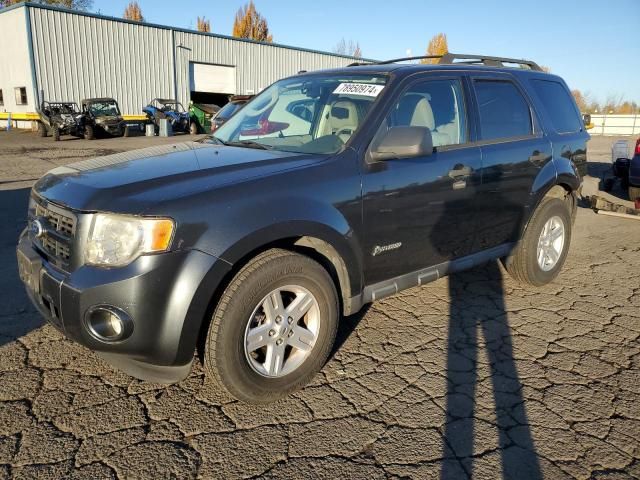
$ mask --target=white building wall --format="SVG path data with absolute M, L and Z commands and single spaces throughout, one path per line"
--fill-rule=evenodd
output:
M 130 22 L 115 21 L 105 18 L 45 8 L 30 7 L 37 82 L 40 89 L 44 91 L 44 99 L 52 101 L 74 101 L 79 103 L 82 99 L 96 97 L 111 97 L 117 99 L 124 114 L 140 114 L 142 107 L 155 97 L 173 97 L 174 88 L 171 31 Z
M 0 34 L 3 42 L 0 48 L 0 87 L 2 91 L 4 104 L 0 106 L 0 112 L 25 113 L 35 111 L 36 102 L 34 98 L 35 94 L 29 57 L 28 37 L 26 15 L 26 7 L 20 7 L 4 12 L 0 17 Z M 15 87 L 26 87 L 28 104 L 24 105 L 17 105 L 15 99 Z
M 192 32 L 159 25 L 145 24 L 80 12 L 30 4 L 0 13 L 0 30 L 4 38 L 11 38 L 11 48 L 0 48 L 0 85 L 6 84 L 10 92 L 4 92 L 6 110 L 14 112 L 36 112 L 34 93 L 42 91 L 45 100 L 79 102 L 86 97 L 112 97 L 118 100 L 123 114 L 141 114 L 142 107 L 155 97 L 177 98 L 186 106 L 190 96 L 190 62 L 234 66 L 236 81 L 235 94 L 256 93 L 276 80 L 303 70 L 313 70 L 343 66 L 353 61 L 353 58 L 291 47 L 246 41 L 220 35 Z M 17 109 L 12 102 L 14 84 L 28 87 L 30 104 Z M 32 82 L 28 44 L 27 15 L 30 19 L 35 71 L 35 88 Z M 11 74 L 17 78 L 7 78 Z

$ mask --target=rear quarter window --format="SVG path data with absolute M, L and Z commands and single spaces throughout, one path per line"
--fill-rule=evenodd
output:
M 574 133 L 582 130 L 582 123 L 581 119 L 578 115 L 572 98 L 566 88 L 560 82 L 545 80 L 531 80 L 533 87 L 545 110 L 553 128 L 558 133 Z

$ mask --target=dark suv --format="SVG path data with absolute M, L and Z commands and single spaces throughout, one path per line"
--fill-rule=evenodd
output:
M 21 235 L 17 251 L 21 277 L 36 307 L 62 332 L 136 378 L 172 383 L 188 376 L 196 350 L 201 353 L 206 371 L 223 389 L 248 402 L 269 402 L 306 384 L 325 363 L 332 349 L 340 317 L 357 312 L 367 303 L 493 259 L 502 259 L 508 271 L 520 282 L 542 286 L 555 278 L 566 259 L 589 136 L 563 79 L 543 72 L 534 62 L 448 54 L 435 65 L 380 63 L 302 74 L 276 82 L 252 100 L 213 135 L 200 141 L 161 146 L 92 159 L 50 171 L 34 185 L 29 206 L 29 226 Z

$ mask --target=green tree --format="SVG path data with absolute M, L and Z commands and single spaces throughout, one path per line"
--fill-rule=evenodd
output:
M 271 43 L 273 38 L 269 31 L 267 20 L 256 10 L 253 0 L 249 0 L 251 1 L 238 11 L 234 21 L 232 33 L 234 37 L 251 39 L 253 40 Z
M 144 18 L 140 7 L 137 1 L 131 1 L 124 10 L 123 17 L 125 19 L 138 22 L 144 22 Z

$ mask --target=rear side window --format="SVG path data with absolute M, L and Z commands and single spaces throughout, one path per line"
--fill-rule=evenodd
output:
M 563 85 L 555 81 L 541 80 L 532 80 L 533 87 L 541 101 L 553 127 L 557 133 L 572 133 L 580 131 L 582 127 L 582 122 L 575 109 L 573 100 Z
M 481 139 L 488 140 L 503 138 L 527 136 L 532 134 L 532 127 L 530 110 L 527 102 L 514 84 L 508 81 L 476 80 L 475 85 L 476 96 L 478 101 L 481 131 Z

